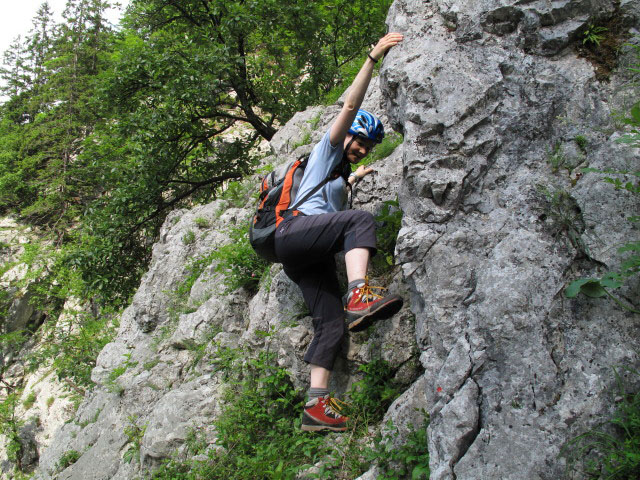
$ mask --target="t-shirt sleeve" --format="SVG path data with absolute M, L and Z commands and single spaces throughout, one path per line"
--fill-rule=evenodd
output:
M 327 178 L 337 165 L 341 162 L 344 146 L 340 144 L 336 146 L 332 146 L 330 142 L 330 131 L 327 131 L 321 140 L 313 149 L 310 155 L 303 179 L 297 194 L 297 198 L 303 198 L 310 191 Z M 316 193 L 306 201 L 300 210 L 306 213 L 320 209 L 324 210 L 329 207 L 324 205 L 328 200 L 322 200 L 322 190 L 329 189 L 327 184 L 321 191 Z M 332 209 L 338 209 L 341 205 L 334 205 Z

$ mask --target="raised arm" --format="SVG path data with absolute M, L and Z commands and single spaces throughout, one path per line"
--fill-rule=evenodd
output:
M 330 143 L 335 146 L 343 142 L 350 127 L 356 116 L 357 112 L 361 105 L 365 95 L 371 79 L 375 63 L 382 58 L 389 49 L 402 41 L 403 35 L 399 33 L 389 33 L 380 40 L 369 54 L 369 56 L 360 70 L 349 89 L 342 109 L 331 128 L 330 135 Z

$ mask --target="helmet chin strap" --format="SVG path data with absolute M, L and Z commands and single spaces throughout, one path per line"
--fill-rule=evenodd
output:
M 343 153 L 343 161 L 348 161 L 347 153 L 350 147 L 356 138 L 355 134 L 354 136 L 353 134 L 352 137 L 345 147 Z

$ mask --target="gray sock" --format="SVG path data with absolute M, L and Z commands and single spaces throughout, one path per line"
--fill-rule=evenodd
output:
M 324 388 L 310 388 L 308 391 L 307 396 L 307 400 L 311 400 L 318 397 L 323 397 L 329 394 L 329 390 Z
M 365 279 L 357 279 L 350 282 L 349 283 L 347 288 L 347 292 L 343 297 L 343 302 L 346 306 L 350 299 L 350 295 L 353 289 L 359 287 L 363 286 L 366 282 Z

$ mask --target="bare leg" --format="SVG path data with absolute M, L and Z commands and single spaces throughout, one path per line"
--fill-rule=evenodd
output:
M 330 375 L 330 370 L 316 365 L 311 364 L 311 377 L 310 388 L 320 388 L 327 389 Z
M 349 282 L 360 279 L 366 278 L 370 253 L 369 248 L 354 248 L 345 253 L 345 259 L 348 281 Z

